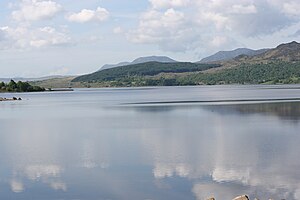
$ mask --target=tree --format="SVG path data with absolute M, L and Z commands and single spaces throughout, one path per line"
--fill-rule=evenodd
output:
M 11 80 L 8 84 L 8 88 L 12 90 L 18 89 L 16 88 L 18 87 L 15 81 L 13 80 Z

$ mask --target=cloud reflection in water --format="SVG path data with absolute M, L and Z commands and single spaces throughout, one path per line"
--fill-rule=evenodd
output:
M 93 113 L 93 117 L 88 117 L 87 113 L 83 113 L 83 117 L 74 118 L 70 117 L 63 120 L 57 120 L 41 117 L 28 129 L 29 120 L 20 119 L 10 122 L 15 126 L 8 126 L 1 122 L 0 158 L 6 161 L 4 166 L 0 167 L 1 172 L 9 168 L 4 174 L 13 174 L 7 178 L 11 191 L 15 193 L 25 193 L 29 190 L 34 194 L 39 192 L 34 186 L 39 185 L 44 191 L 50 189 L 55 197 L 63 198 L 65 193 L 73 197 L 80 193 L 86 199 L 93 199 L 93 195 L 105 198 L 123 199 L 127 197 L 142 199 L 148 198 L 161 199 L 167 196 L 178 195 L 179 191 L 190 191 L 177 198 L 184 196 L 188 199 L 203 199 L 213 195 L 219 199 L 229 199 L 240 194 L 246 193 L 264 199 L 268 198 L 281 199 L 300 199 L 300 161 L 298 157 L 300 150 L 298 143 L 300 126 L 299 119 L 295 113 L 299 108 L 299 104 L 292 103 L 271 105 L 258 105 L 202 106 L 196 105 L 157 107 L 153 108 L 149 106 L 145 109 L 132 107 L 97 110 L 98 114 Z

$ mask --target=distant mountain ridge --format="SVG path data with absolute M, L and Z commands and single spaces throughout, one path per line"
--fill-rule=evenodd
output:
M 261 54 L 249 59 L 257 60 L 255 59 L 268 60 L 277 60 L 290 62 L 295 61 L 300 61 L 300 43 L 293 41 L 293 42 L 281 44 L 275 48 L 267 51 L 262 54 Z
M 131 65 L 135 64 L 138 64 L 150 62 L 170 63 L 174 63 L 179 61 L 177 61 L 172 59 L 166 56 L 148 56 L 146 57 L 141 57 L 136 59 L 131 62 L 123 62 L 116 64 L 107 64 L 101 67 L 99 71 L 112 68 Z
M 267 63 L 275 61 L 291 62 L 300 61 L 300 43 L 294 41 L 292 42 L 278 45 L 276 48 L 270 49 L 260 54 L 252 56 L 245 55 L 241 55 L 236 57 L 233 59 L 227 61 L 221 62 L 224 67 L 232 67 L 237 66 L 241 64 L 252 64 L 263 63 Z
M 242 55 L 251 56 L 253 56 L 261 54 L 269 50 L 270 49 L 264 49 L 254 50 L 246 48 L 240 48 L 230 51 L 220 51 L 208 57 L 202 59 L 199 63 L 207 63 L 225 61 L 230 60 Z

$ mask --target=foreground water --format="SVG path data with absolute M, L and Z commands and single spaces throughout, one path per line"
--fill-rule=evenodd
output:
M 214 86 L 212 87 L 174 87 L 156 88 L 76 90 L 71 92 L 17 94 L 25 100 L 16 102 L 0 102 L 0 199 L 46 199 L 90 199 L 94 200 L 111 199 L 204 199 L 211 196 L 221 199 L 230 199 L 241 194 L 249 194 L 251 198 L 257 197 L 261 199 L 300 199 L 300 102 L 300 87 L 272 86 Z M 7 98 L 16 94 L 7 94 Z

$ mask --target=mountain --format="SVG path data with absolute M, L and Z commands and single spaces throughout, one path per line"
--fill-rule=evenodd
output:
M 149 62 L 155 62 L 166 63 L 170 63 L 179 62 L 177 61 L 176 61 L 168 57 L 164 56 L 151 56 L 147 57 L 141 57 L 134 60 L 131 64 L 137 64 Z
M 230 60 L 215 62 L 208 64 L 203 63 L 175 62 L 168 63 L 158 62 L 150 62 L 135 64 L 108 69 L 77 77 L 74 79 L 69 79 L 69 87 L 76 87 L 80 86 L 87 87 L 118 87 L 159 86 L 192 85 L 199 85 L 204 84 L 208 85 L 221 84 L 288 84 L 295 83 L 300 84 L 300 43 L 294 41 L 289 43 L 279 45 L 275 48 L 260 50 L 264 52 L 258 54 L 248 51 L 248 55 L 242 54 Z M 136 62 L 140 62 L 138 59 Z
M 101 68 L 99 71 L 103 70 L 117 67 L 126 66 L 134 64 L 138 64 L 142 63 L 151 62 L 170 63 L 178 62 L 168 57 L 164 56 L 149 56 L 147 57 L 142 57 L 138 58 L 131 62 L 123 62 L 116 64 L 107 64 L 102 67 Z
M 273 49 L 271 49 L 259 55 L 254 56 L 247 58 L 249 61 L 270 61 L 274 60 L 290 62 L 296 61 L 300 61 L 300 43 L 293 41 L 293 42 L 282 44 Z
M 300 83 L 300 43 L 294 41 L 292 42 L 278 45 L 276 48 L 270 49 L 260 54 L 252 56 L 241 55 L 231 60 L 218 62 L 222 67 L 215 69 L 210 69 L 205 72 L 207 73 L 198 74 L 194 77 L 196 82 L 200 82 L 204 84 L 267 84 L 265 83 L 274 84 L 283 84 Z
M 266 51 L 260 54 L 252 56 L 242 55 L 238 56 L 233 59 L 226 61 L 221 61 L 218 63 L 224 66 L 219 69 L 226 68 L 230 68 L 241 65 L 242 64 L 254 64 L 276 62 L 293 62 L 300 61 L 300 43 L 294 41 L 289 43 L 281 44 L 275 48 L 269 49 Z
M 253 56 L 261 54 L 267 51 L 269 49 L 252 50 L 253 49 L 243 48 L 239 48 L 231 51 L 220 51 L 215 54 L 208 57 L 204 58 L 199 62 L 202 63 L 209 63 L 222 61 L 226 61 L 242 55 Z

